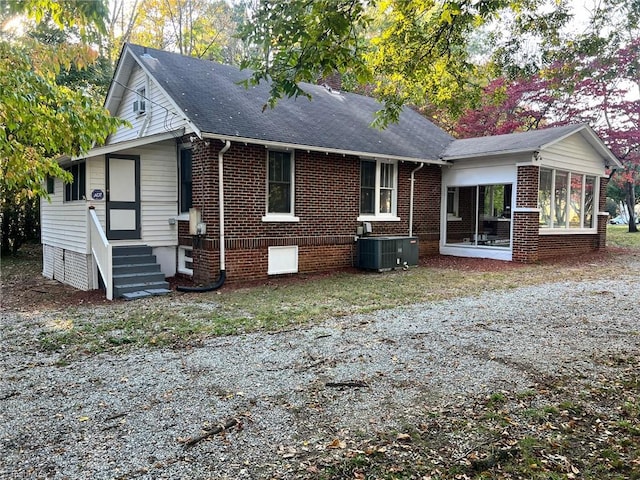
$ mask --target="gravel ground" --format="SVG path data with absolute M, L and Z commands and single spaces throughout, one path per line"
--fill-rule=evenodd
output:
M 336 319 L 296 330 L 213 338 L 196 347 L 97 354 L 60 366 L 61 354 L 39 352 L 35 338 L 58 313 L 3 313 L 0 398 L 0 478 L 188 479 L 231 479 L 286 478 L 287 466 L 303 460 L 305 453 L 323 450 L 337 438 L 393 430 L 412 416 L 436 406 L 458 405 L 499 390 L 523 391 L 554 379 L 571 377 L 587 381 L 603 372 L 602 355 L 639 352 L 640 286 L 637 276 L 640 266 L 637 259 L 619 278 L 604 281 L 553 283 L 440 302 L 428 303 Z M 243 426 L 185 448 L 184 441 L 229 418 L 238 418 Z M 335 382 L 348 384 L 336 389 Z

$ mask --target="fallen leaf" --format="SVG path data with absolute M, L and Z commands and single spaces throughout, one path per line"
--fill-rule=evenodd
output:
M 336 437 L 328 446 L 327 444 L 327 448 L 336 449 L 342 449 L 346 448 L 346 442 L 338 439 Z

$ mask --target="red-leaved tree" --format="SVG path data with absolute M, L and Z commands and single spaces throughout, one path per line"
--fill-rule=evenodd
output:
M 529 77 L 510 80 L 503 77 L 491 81 L 485 89 L 480 105 L 475 109 L 466 111 L 458 120 L 454 128 L 455 134 L 462 138 L 526 131 L 544 126 L 558 126 L 573 123 L 588 123 L 623 164 L 624 170 L 615 172 L 611 180 L 626 193 L 625 198 L 630 215 L 629 230 L 633 232 L 637 231 L 634 212 L 635 200 L 635 187 L 640 186 L 640 102 L 637 97 L 640 86 L 640 39 L 634 39 L 622 48 L 618 48 L 609 54 L 604 53 L 576 55 L 572 61 L 556 61 L 548 67 Z

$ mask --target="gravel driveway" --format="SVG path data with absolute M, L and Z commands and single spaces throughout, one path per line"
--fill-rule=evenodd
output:
M 604 281 L 553 283 L 440 302 L 422 304 L 337 319 L 297 330 L 214 338 L 196 347 L 156 350 L 135 350 L 128 353 L 91 355 L 59 367 L 60 354 L 38 352 L 37 335 L 59 312 L 36 314 L 3 313 L 0 398 L 0 478 L 129 479 L 274 478 L 309 452 L 326 449 L 334 439 L 348 435 L 362 435 L 396 428 L 413 415 L 438 405 L 459 404 L 500 390 L 523 391 L 555 378 L 573 377 L 587 381 L 606 368 L 595 360 L 606 354 L 633 353 L 639 351 L 640 289 L 638 258 L 619 278 Z M 242 425 L 186 448 L 184 441 L 197 436 L 206 428 L 236 417 Z

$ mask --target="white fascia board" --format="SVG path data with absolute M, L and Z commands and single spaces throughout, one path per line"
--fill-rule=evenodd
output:
M 123 97 L 122 93 L 124 92 L 126 81 L 122 81 L 121 77 L 125 68 L 128 68 L 130 73 L 132 64 L 135 62 L 134 57 L 130 51 L 128 45 L 126 45 L 122 52 L 116 69 L 112 77 L 110 87 L 104 102 L 104 106 L 112 115 L 115 114 L 118 106 Z M 119 92 L 121 96 L 117 97 L 115 92 Z M 116 102 L 115 106 L 110 104 Z
M 209 133 L 204 132 L 201 138 L 215 139 L 223 141 L 229 141 L 239 143 L 262 145 L 268 148 L 273 148 L 289 150 L 303 150 L 324 153 L 331 153 L 346 156 L 346 155 L 364 158 L 381 159 L 439 165 L 450 165 L 450 162 L 440 159 L 425 159 L 411 157 L 399 156 L 384 154 L 376 154 L 369 152 L 362 152 L 307 145 L 273 141 L 262 140 L 258 139 Z
M 459 160 L 478 159 L 486 157 L 497 156 L 504 156 L 516 154 L 533 153 L 538 150 L 535 148 L 528 148 L 524 149 L 518 149 L 484 152 L 458 156 L 447 156 L 443 157 L 449 162 Z
M 178 138 L 184 135 L 185 130 L 182 128 L 177 130 L 134 139 L 91 149 L 85 155 L 77 157 L 73 157 L 72 161 L 88 158 L 111 153 L 122 150 L 129 149 L 167 140 Z

